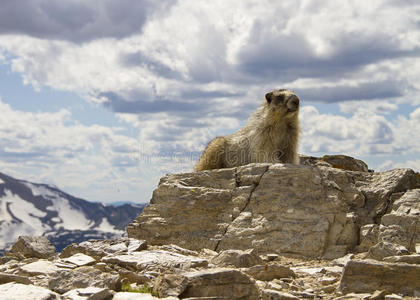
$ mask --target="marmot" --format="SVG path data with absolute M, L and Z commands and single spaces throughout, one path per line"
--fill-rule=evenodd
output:
M 299 158 L 297 152 L 299 132 L 299 121 L 298 116 L 300 100 L 293 91 L 285 89 L 279 89 L 267 93 L 261 105 L 251 116 L 246 125 L 236 132 L 230 135 L 217 137 L 208 144 L 194 168 L 194 171 L 233 167 L 244 165 L 251 163 L 299 163 Z

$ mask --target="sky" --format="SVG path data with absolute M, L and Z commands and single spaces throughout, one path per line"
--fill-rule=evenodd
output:
M 420 171 L 420 21 L 420 2 L 416 0 L 321 0 L 250 1 L 154 0 L 1 0 L 0 9 L 0 172 L 29 181 L 52 184 L 73 195 L 87 200 L 108 203 L 117 201 L 148 202 L 161 177 L 167 173 L 191 171 L 205 145 L 215 136 L 231 134 L 245 124 L 250 114 L 258 107 L 266 92 L 278 88 L 293 89 L 301 100 L 300 121 L 303 129 L 298 152 L 305 155 L 346 154 L 363 160 L 376 171 L 405 167 Z

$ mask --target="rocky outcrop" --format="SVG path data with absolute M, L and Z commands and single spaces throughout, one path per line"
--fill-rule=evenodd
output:
M 360 236 L 361 229 L 382 223 L 396 231 L 397 222 L 403 232 L 402 238 L 411 250 L 414 246 L 413 233 L 418 229 L 412 224 L 418 216 L 411 212 L 414 219 L 403 223 L 400 216 L 411 202 L 405 199 L 412 194 L 408 194 L 400 200 L 402 204 L 397 200 L 408 190 L 420 187 L 420 179 L 411 169 L 399 169 L 378 173 L 366 172 L 368 167 L 358 161 L 344 156 L 342 163 L 339 156 L 315 160 L 311 157 L 305 161 L 306 165 L 276 164 L 252 164 L 236 168 L 205 171 L 194 173 L 170 174 L 162 178 L 150 203 L 143 212 L 127 229 L 128 237 L 145 239 L 152 244 L 161 245 L 171 243 L 193 250 L 207 248 L 217 251 L 231 249 L 255 249 L 262 253 L 294 254 L 309 257 L 318 257 L 331 258 L 342 256 L 357 247 L 368 249 L 379 240 L 391 239 L 385 237 L 390 229 L 382 228 L 371 242 L 367 241 L 368 235 Z M 347 169 L 357 169 L 360 171 L 351 171 L 338 169 L 341 164 Z M 402 208 L 390 213 L 394 203 Z
M 21 238 L 5 257 L 0 257 L 0 299 L 111 299 L 115 300 L 134 299 L 198 300 L 233 299 L 252 300 L 273 299 L 413 299 L 420 296 L 420 245 L 419 234 L 420 212 L 420 177 L 410 169 L 400 169 L 377 173 L 371 172 L 359 161 L 346 157 L 308 158 L 304 165 L 254 164 L 237 168 L 169 175 L 163 178 L 154 193 L 151 203 L 128 229 L 129 237 L 105 241 L 92 240 L 68 246 L 59 254 L 46 247 L 34 247 L 45 242 L 34 238 Z M 31 251 L 27 249 L 47 249 L 43 251 Z

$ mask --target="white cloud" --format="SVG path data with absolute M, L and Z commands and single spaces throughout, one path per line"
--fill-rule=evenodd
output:
M 85 197 L 90 200 L 115 201 L 122 199 L 115 199 L 117 189 L 121 191 L 121 198 L 133 199 L 135 190 L 140 190 L 141 186 L 138 181 L 142 171 L 139 167 L 139 144 L 137 140 L 117 133 L 119 128 L 115 129 L 97 125 L 86 126 L 71 120 L 71 113 L 66 110 L 50 113 L 34 113 L 15 110 L 0 100 L 0 108 L 2 115 L 0 122 L 0 171 L 15 177 L 40 182 L 52 183 L 79 196 Z M 136 192 L 138 201 L 148 201 L 149 191 L 143 193 Z
M 420 11 L 420 4 L 414 1 L 316 1 L 208 1 L 180 0 L 171 4 L 167 2 L 139 1 L 102 2 L 64 1 L 51 6 L 50 0 L 35 0 L 26 8 L 23 0 L 17 0 L 11 5 L 0 4 L 0 12 L 20 11 L 24 15 L 35 10 L 46 17 L 25 22 L 18 18 L 0 18 L 0 60 L 11 65 L 12 70 L 21 74 L 25 82 L 39 89 L 45 87 L 73 92 L 91 101 L 99 102 L 115 112 L 124 125 L 128 124 L 139 130 L 139 140 L 118 134 L 116 129 L 99 126 L 84 126 L 73 121 L 70 112 L 66 110 L 48 114 L 16 112 L 2 102 L 2 108 L 12 114 L 0 122 L 1 141 L 8 162 L 2 165 L 12 171 L 19 161 L 22 168 L 41 168 L 41 179 L 52 180 L 53 175 L 58 186 L 71 185 L 81 187 L 97 182 L 92 190 L 110 191 L 110 182 L 123 188 L 132 200 L 140 183 L 148 193 L 163 171 L 190 169 L 193 161 L 187 157 L 200 151 L 211 138 L 236 131 L 256 107 L 267 90 L 283 87 L 294 89 L 306 105 L 311 101 L 340 103 L 340 111 L 348 116 L 330 115 L 310 106 L 303 107 L 301 115 L 303 134 L 301 152 L 309 154 L 341 153 L 356 155 L 415 153 L 419 148 L 419 109 L 395 119 L 401 102 L 419 106 L 420 74 L 420 33 L 417 16 Z M 153 155 L 155 162 L 136 165 L 140 154 Z M 78 11 L 77 20 L 64 18 L 68 11 Z M 185 157 L 172 158 L 181 152 Z M 82 169 L 88 175 L 79 175 Z
M 377 171 L 383 171 L 398 168 L 408 168 L 412 169 L 417 172 L 420 172 L 420 159 L 416 159 L 418 160 L 408 160 L 401 162 L 395 162 L 391 160 L 386 160 L 385 162 L 378 166 Z
M 368 101 L 370 102 L 364 101 L 363 102 L 357 101 L 350 101 L 339 103 L 340 111 L 347 114 L 352 113 L 356 113 L 361 114 L 364 112 L 370 112 L 378 114 L 388 114 L 394 111 L 398 110 L 398 106 L 396 103 L 392 103 L 387 101 Z
M 420 126 L 418 108 L 407 118 L 401 115 L 394 119 L 389 120 L 382 115 L 387 113 L 387 109 L 393 110 L 393 106 L 385 105 L 386 109 L 372 110 L 368 109 L 373 103 L 362 101 L 358 103 L 361 108 L 359 109 L 353 105 L 343 105 L 342 108 L 348 113 L 352 113 L 350 117 L 340 116 L 320 113 L 315 107 L 311 106 L 302 107 L 301 112 L 302 133 L 301 150 L 304 154 L 321 155 L 328 153 L 346 153 L 347 155 L 362 156 L 388 154 L 398 155 L 399 154 L 406 154 L 418 155 L 420 152 Z

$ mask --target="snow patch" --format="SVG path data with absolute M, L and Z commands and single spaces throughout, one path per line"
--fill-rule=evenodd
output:
M 57 211 L 58 217 L 53 218 L 52 221 L 58 223 L 55 225 L 56 229 L 62 227 L 69 230 L 88 230 L 95 223 L 92 221 L 87 219 L 82 211 L 78 209 L 73 207 L 70 203 L 68 199 L 61 197 L 59 193 L 51 189 L 51 187 L 44 185 L 36 185 L 29 182 L 21 182 L 26 186 L 31 189 L 33 196 L 40 196 L 51 201 L 52 205 L 48 206 L 46 209 L 50 211 Z
M 53 197 L 53 198 L 57 197 L 57 192 L 51 190 L 47 187 L 43 185 L 36 185 L 29 182 L 26 182 L 22 181 L 21 183 L 28 187 L 30 189 L 31 189 L 33 196 L 44 196 L 42 197 L 49 199 L 47 198 Z
M 55 199 L 49 199 L 52 200 L 52 205 L 47 207 L 46 209 L 52 211 L 57 211 L 58 216 L 61 220 L 55 225 L 56 229 L 62 227 L 68 230 L 88 230 L 92 226 L 94 222 L 86 218 L 83 212 L 71 206 L 68 199 L 55 195 Z
M 123 232 L 122 230 L 115 229 L 115 227 L 111 224 L 109 222 L 107 219 L 108 218 L 102 218 L 101 223 L 94 229 L 101 231 L 113 233 L 119 233 L 119 234 Z
M 5 184 L 5 183 L 0 177 L 0 184 Z
M 45 217 L 46 213 L 38 209 L 31 203 L 22 199 L 8 190 L 4 190 L 5 194 L 0 200 L 0 220 L 2 221 L 0 225 L 0 249 L 4 248 L 9 244 L 16 241 L 20 235 L 41 235 L 50 228 L 41 222 L 39 218 Z

